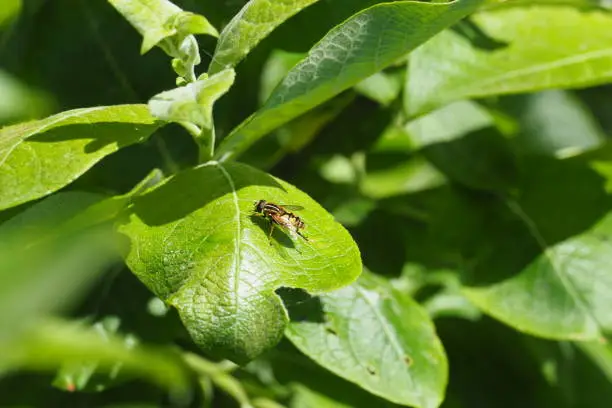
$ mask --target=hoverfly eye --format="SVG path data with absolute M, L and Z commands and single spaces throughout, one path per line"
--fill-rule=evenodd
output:
M 256 204 L 256 212 L 263 212 L 264 207 L 266 203 L 265 200 L 259 200 Z

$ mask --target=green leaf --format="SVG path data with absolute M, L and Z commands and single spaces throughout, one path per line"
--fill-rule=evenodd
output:
M 605 9 L 610 9 L 610 4 L 606 4 L 606 0 L 487 0 L 487 7 L 497 7 L 501 8 L 508 7 L 520 7 L 531 6 L 536 4 L 547 5 L 563 5 L 584 8 L 593 8 L 597 7 Z
M 597 147 L 603 144 L 605 140 L 604 133 L 594 118 L 581 102 L 571 93 L 559 90 L 552 90 L 530 95 L 514 97 L 504 103 L 505 106 L 510 105 L 510 112 L 515 114 L 519 119 L 522 126 L 520 131 L 515 139 L 515 143 L 522 153 L 535 154 L 541 154 L 560 157 L 569 157 Z
M 22 5 L 22 0 L 4 0 L 0 6 L 0 26 L 6 21 L 18 14 L 20 12 Z
M 355 407 L 334 399 L 330 396 L 310 389 L 302 385 L 299 384 L 294 387 L 294 396 L 292 399 L 290 407 L 293 408 L 311 408 L 315 407 L 324 408 L 353 408 Z
M 610 383 L 612 383 L 612 346 L 608 339 L 604 342 L 600 341 L 596 342 L 576 342 L 575 345 L 584 352 L 601 371 Z
M 204 379 L 210 380 L 213 384 L 237 401 L 241 407 L 252 407 L 251 403 L 242 383 L 231 374 L 231 370 L 237 367 L 227 361 L 223 361 L 217 364 L 209 361 L 193 353 L 184 353 L 184 361 L 200 376 L 200 382 Z
M 377 199 L 382 199 L 403 194 L 413 193 L 442 185 L 446 182 L 445 176 L 441 173 L 421 156 L 411 156 L 399 154 L 390 154 L 379 153 L 367 155 L 367 172 L 360 182 L 360 188 L 364 195 Z
M 557 88 L 580 88 L 612 81 L 612 71 L 608 68 L 612 62 L 612 35 L 609 28 L 612 23 L 612 15 L 598 11 L 584 12 L 568 7 L 530 7 L 505 9 L 474 15 L 474 22 L 489 36 L 506 45 L 493 49 L 480 48 L 453 31 L 445 31 L 411 54 L 405 105 L 406 111 L 413 115 L 431 110 L 456 100 L 494 95 L 521 93 Z
M 424 148 L 430 145 L 453 141 L 462 138 L 467 134 L 494 126 L 494 120 L 487 110 L 472 101 L 459 101 L 437 110 L 431 113 L 408 122 L 405 126 L 405 130 L 412 141 L 414 146 L 418 148 Z
M 293 319 L 286 333 L 288 337 L 301 351 L 332 372 L 359 385 L 370 392 L 396 403 L 418 407 L 438 407 L 443 400 L 448 374 L 445 353 L 426 312 L 412 299 L 374 275 L 364 274 L 358 282 L 340 290 L 320 297 L 320 305 Z
M 54 195 L 31 207 L 0 225 L 0 240 L 3 244 L 0 250 L 0 331 L 0 342 L 13 338 L 19 331 L 43 316 L 63 308 L 75 300 L 103 270 L 118 259 L 115 235 L 107 229 L 88 230 L 95 223 L 87 217 L 79 217 L 107 202 L 102 195 L 87 193 L 68 192 Z
M 285 76 L 291 69 L 305 57 L 304 53 L 287 52 L 282 50 L 273 50 L 262 68 L 259 96 L 260 103 L 264 104 L 269 97 Z
M 143 41 L 140 53 L 144 54 L 156 45 L 163 49 L 166 54 L 173 57 L 172 64 L 173 69 L 179 76 L 177 84 L 196 81 L 195 68 L 201 61 L 197 40 L 193 34 L 205 34 L 217 37 L 219 32 L 203 16 L 183 11 L 168 0 L 108 0 L 118 10 L 143 37 Z
M 378 72 L 360 82 L 355 86 L 355 90 L 365 96 L 385 106 L 389 105 L 399 96 L 402 86 L 403 77 L 400 72 L 389 73 L 383 72 Z
M 166 121 L 194 124 L 201 128 L 207 129 L 211 129 L 212 125 L 212 111 L 215 101 L 228 91 L 234 81 L 235 73 L 233 70 L 229 69 L 220 72 L 210 77 L 205 77 L 187 85 L 163 92 L 153 97 L 149 102 L 149 108 L 153 116 Z
M 98 372 L 99 361 L 95 359 L 89 359 L 76 362 L 63 363 L 59 369 L 53 381 L 54 386 L 67 391 L 81 391 L 86 390 L 99 392 L 128 379 L 122 371 L 123 364 L 119 361 L 111 368 L 106 372 Z M 102 339 L 109 341 L 109 337 L 112 337 L 116 335 L 120 325 L 120 320 L 115 316 L 108 316 L 96 322 L 91 326 L 93 330 L 99 334 Z M 138 345 L 138 339 L 132 335 L 125 335 L 122 340 L 126 349 L 132 349 Z
M 0 130 L 0 210 L 45 196 L 67 185 L 85 172 L 104 157 L 128 145 L 143 141 L 153 133 L 160 125 L 148 112 L 145 105 L 120 105 L 115 106 L 78 109 L 58 114 L 45 119 L 7 127 Z
M 423 155 L 446 176 L 473 188 L 497 191 L 506 191 L 515 186 L 518 175 L 518 166 L 507 139 L 494 128 L 495 122 L 492 115 L 472 101 L 461 101 L 449 105 L 409 122 L 405 127 L 415 145 L 422 148 Z
M 20 82 L 18 79 L 0 69 L 0 92 L 3 96 L 0 100 L 0 123 L 14 122 L 17 119 L 26 119 L 44 116 L 50 113 L 51 107 L 51 101 L 49 96 Z
M 288 341 L 283 341 L 280 345 L 269 353 L 263 358 L 254 362 L 245 368 L 251 371 L 258 371 L 258 377 L 270 387 L 282 390 L 285 395 L 290 390 L 293 397 L 288 407 L 327 407 L 329 403 L 333 407 L 368 408 L 372 407 L 389 408 L 398 408 L 399 406 L 372 394 L 357 385 L 346 380 L 324 369 L 299 351 Z M 269 379 L 270 375 L 271 370 L 274 376 Z M 311 395 L 304 395 L 302 391 L 306 392 Z
M 280 287 L 294 287 L 317 293 L 336 289 L 352 282 L 362 272 L 359 251 L 349 234 L 321 207 L 308 196 L 291 185 L 248 166 L 232 163 L 224 165 L 213 162 L 178 174 L 156 189 L 136 199 L 130 221 L 120 229 L 133 241 L 127 262 L 132 271 L 158 296 L 168 304 L 176 308 L 195 342 L 206 351 L 240 362 L 249 360 L 278 343 L 288 320 L 287 314 L 279 297 L 274 291 Z M 297 214 L 305 221 L 307 241 L 276 230 L 269 242 L 267 237 L 270 226 L 266 220 L 254 214 L 255 202 L 262 199 L 279 204 L 291 204 L 305 207 Z
M 141 53 L 145 53 L 166 38 L 181 34 L 185 36 L 191 34 L 206 34 L 214 36 L 218 36 L 216 29 L 202 16 L 186 12 L 168 0 L 109 0 L 112 6 L 117 9 L 143 37 Z M 174 57 L 178 55 L 169 54 Z
M 446 4 L 433 4 L 409 1 L 379 4 L 358 13 L 329 32 L 309 53 L 307 57 L 290 71 L 262 108 L 239 126 L 221 143 L 216 156 L 223 160 L 235 157 L 272 130 L 336 95 L 386 67 L 436 34 L 473 11 L 481 4 L 482 0 L 459 0 Z
M 262 40 L 268 36 L 275 28 L 306 7 L 319 0 L 250 0 L 235 16 L 223 30 L 219 38 L 209 70 L 210 75 L 224 69 L 234 67 Z
M 584 208 L 585 215 L 559 226 L 551 223 L 563 215 L 563 207 L 550 211 L 550 221 L 541 220 L 542 214 L 537 214 L 538 210 L 523 209 L 537 204 L 537 194 L 525 194 L 524 203 L 509 202 L 509 206 L 527 227 L 534 238 L 541 246 L 542 253 L 527 263 L 517 275 L 487 286 L 464 288 L 463 293 L 477 306 L 486 313 L 517 329 L 530 334 L 553 339 L 582 340 L 599 340 L 604 332 L 612 331 L 612 320 L 609 313 L 612 289 L 612 276 L 609 272 L 610 258 L 609 244 L 612 234 L 612 214 L 608 213 L 584 231 L 558 241 L 552 235 L 554 230 L 574 228 L 587 217 L 592 217 L 594 209 Z M 586 188 L 588 182 L 582 181 L 584 191 L 567 190 L 580 195 L 573 204 L 580 205 L 583 199 L 593 200 Z M 563 182 L 570 186 L 579 181 L 566 178 Z M 610 205 L 599 199 L 599 205 Z
M 102 337 L 98 331 L 85 328 L 80 325 L 56 320 L 45 320 L 28 330 L 20 340 L 5 346 L 0 345 L 0 350 L 3 357 L 2 368 L 37 370 L 37 371 L 52 370 L 63 364 L 74 365 L 87 361 L 95 361 L 98 369 L 112 374 L 120 365 L 124 371 L 147 379 L 176 393 L 185 393 L 188 382 L 188 378 L 185 367 L 176 355 L 165 349 L 129 345 L 124 338 L 108 333 Z

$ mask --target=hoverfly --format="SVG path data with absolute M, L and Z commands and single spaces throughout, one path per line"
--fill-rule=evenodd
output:
M 259 200 L 255 206 L 255 213 L 260 214 L 270 221 L 270 226 L 269 239 L 271 239 L 275 224 L 289 231 L 291 235 L 298 235 L 307 241 L 309 240 L 299 231 L 305 228 L 305 224 L 301 218 L 290 212 L 287 210 L 302 210 L 304 207 L 293 205 L 279 205 L 268 202 L 264 200 Z

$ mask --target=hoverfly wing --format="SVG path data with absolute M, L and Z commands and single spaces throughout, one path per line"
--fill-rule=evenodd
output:
M 305 210 L 303 206 L 295 205 L 291 205 L 282 204 L 278 205 L 288 210 L 295 211 Z

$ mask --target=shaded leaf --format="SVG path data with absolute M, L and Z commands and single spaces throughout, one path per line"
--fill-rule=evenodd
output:
M 176 308 L 195 342 L 205 350 L 241 362 L 251 359 L 278 342 L 287 323 L 286 312 L 275 290 L 282 286 L 300 288 L 316 293 L 336 289 L 353 281 L 361 271 L 359 251 L 348 233 L 322 208 L 305 194 L 285 182 L 241 164 L 220 165 L 215 162 L 178 174 L 156 189 L 136 199 L 130 221 L 120 229 L 131 238 L 132 246 L 127 261 L 133 272 L 158 296 L 168 304 Z M 297 214 L 305 221 L 308 241 L 277 229 L 269 242 L 267 237 L 270 225 L 266 220 L 254 214 L 255 202 L 261 199 L 272 202 L 299 205 L 306 209 Z
M 612 35 L 608 29 L 612 21 L 612 17 L 607 13 L 596 11 L 584 12 L 568 7 L 529 7 L 507 9 L 482 13 L 474 16 L 474 21 L 489 36 L 508 45 L 495 50 L 480 49 L 458 34 L 451 31 L 445 31 L 417 50 L 410 56 L 410 71 L 408 75 L 405 108 L 411 115 L 431 110 L 460 99 L 503 94 L 523 93 L 556 88 L 580 88 L 612 81 L 612 74 L 609 67 L 612 62 Z
M 405 128 L 416 146 L 421 147 L 424 156 L 445 175 L 454 180 L 473 188 L 497 191 L 504 191 L 514 187 L 518 178 L 518 167 L 510 144 L 506 138 L 496 130 L 494 118 L 487 111 L 472 101 L 460 101 L 449 105 L 409 122 Z
M 45 119 L 7 127 L 0 130 L 0 209 L 8 208 L 49 194 L 69 184 L 103 158 L 125 146 L 145 140 L 160 126 L 149 113 L 145 105 L 119 105 L 117 106 L 78 109 L 58 114 Z
M 358 282 L 346 288 L 320 297 L 320 307 L 311 306 L 310 311 L 296 312 L 286 333 L 289 338 L 301 351 L 332 372 L 359 385 L 369 391 L 396 403 L 418 407 L 436 407 L 441 404 L 447 379 L 447 364 L 444 351 L 426 312 L 411 298 L 395 289 L 385 281 L 365 273 Z
M 481 4 L 482 0 L 459 0 L 446 4 L 433 4 L 407 1 L 375 5 L 355 15 L 329 32 L 309 53 L 307 57 L 290 71 L 260 110 L 232 131 L 219 147 L 217 156 L 223 160 L 238 155 L 256 141 L 272 130 L 352 86 L 389 65 L 439 32 L 468 14 Z

